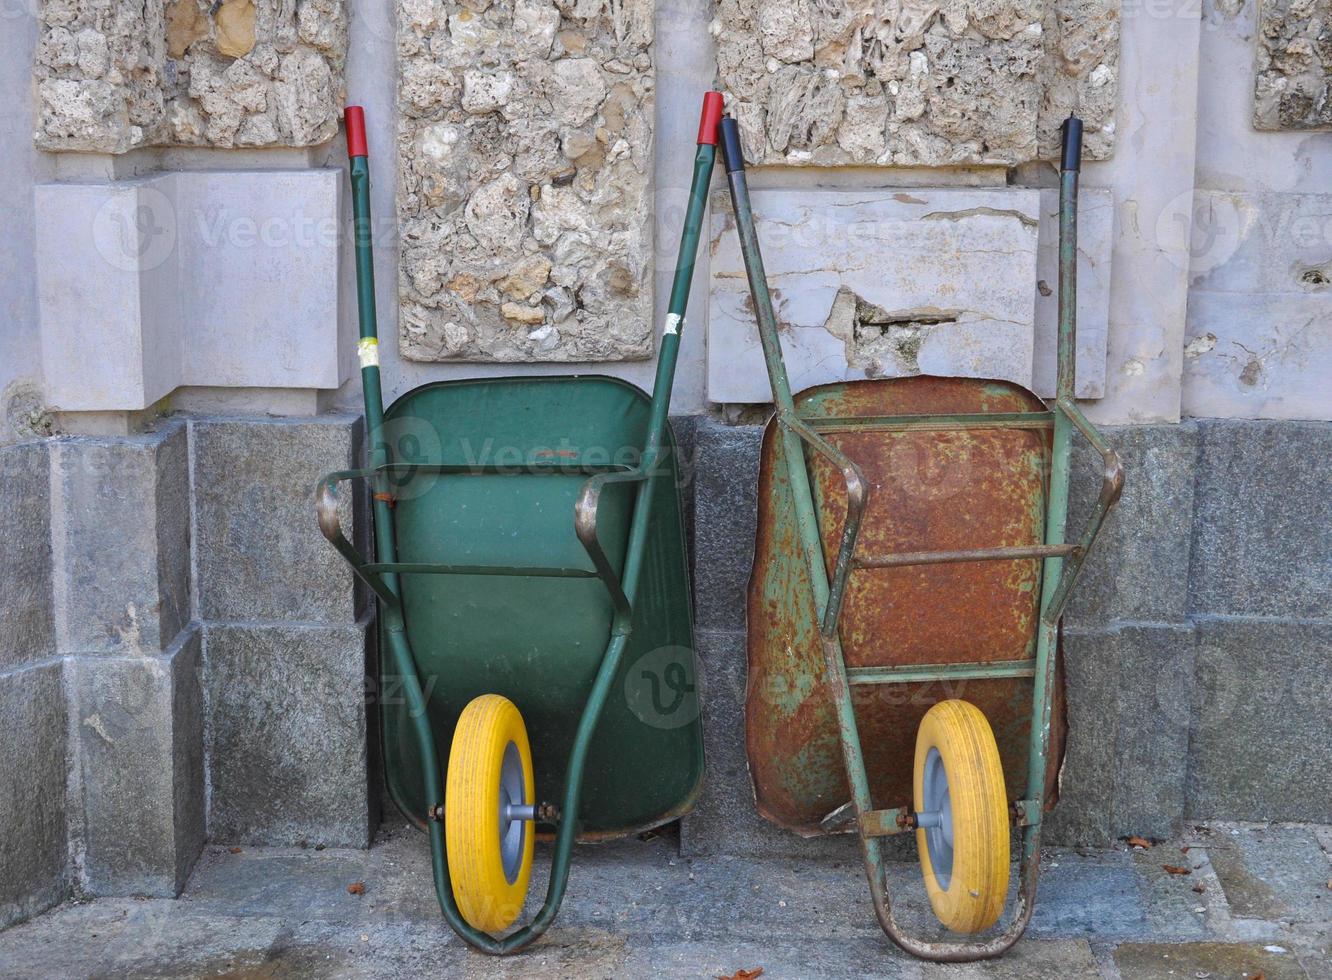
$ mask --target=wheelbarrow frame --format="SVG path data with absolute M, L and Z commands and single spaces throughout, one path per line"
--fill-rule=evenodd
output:
M 1075 403 L 1077 209 L 1082 123 L 1072 116 L 1063 125 L 1060 169 L 1058 335 L 1056 396 L 1048 413 L 1022 413 L 1021 424 L 1042 421 L 1053 427 L 1043 544 L 964 550 L 858 555 L 855 550 L 869 491 L 860 467 L 798 415 L 784 364 L 773 303 L 767 283 L 748 189 L 737 122 L 727 115 L 720 124 L 722 148 L 740 244 L 774 402 L 776 434 L 782 441 L 802 556 L 812 584 L 826 683 L 832 697 L 851 803 L 828 816 L 829 825 L 853 816 L 877 919 L 891 940 L 912 955 L 935 961 L 970 961 L 1000 956 L 1021 937 L 1032 915 L 1036 890 L 1048 758 L 1051 747 L 1059 622 L 1087 555 L 1123 489 L 1123 469 L 1119 458 Z M 851 683 L 838 629 L 848 581 L 856 570 L 965 562 L 1007 561 L 1038 558 L 1042 564 L 1035 654 L 1032 660 L 856 668 L 856 685 L 946 682 L 980 679 L 1032 677 L 1034 682 L 1025 797 L 1012 803 L 1012 818 L 1022 835 L 1018 897 L 1013 917 L 998 935 L 980 942 L 924 941 L 905 933 L 894 918 L 887 887 L 881 839 L 916 829 L 910 806 L 875 810 L 852 699 Z M 1099 452 L 1104 466 L 1101 490 L 1087 524 L 1074 544 L 1066 541 L 1072 431 L 1076 429 Z M 827 571 L 819 521 L 806 460 L 806 450 L 824 458 L 840 473 L 846 496 L 846 510 L 832 574 Z M 933 426 L 988 427 L 1004 421 L 993 414 L 903 415 L 889 420 L 898 431 Z
M 633 609 L 643 566 L 651 509 L 652 476 L 662 464 L 671 391 L 716 150 L 716 129 L 722 106 L 720 93 L 708 93 L 705 99 L 689 199 L 661 345 L 643 449 L 635 467 L 582 465 L 578 460 L 554 459 L 548 465 L 532 463 L 530 471 L 582 472 L 588 476 L 576 500 L 573 517 L 574 531 L 594 568 L 481 566 L 398 561 L 391 493 L 393 483 L 410 476 L 484 472 L 513 473 L 514 467 L 393 463 L 386 435 L 379 362 L 373 264 L 368 154 L 362 108 L 349 105 L 345 114 L 352 189 L 360 339 L 358 343 L 369 449 L 369 467 L 330 473 L 316 487 L 316 512 L 322 533 L 377 597 L 386 652 L 402 681 L 407 711 L 421 760 L 425 798 L 432 802 L 423 816 L 430 839 L 434 884 L 441 911 L 453 931 L 481 952 L 499 955 L 519 950 L 536 940 L 554 920 L 566 889 L 573 845 L 578 836 L 580 799 L 588 753 L 632 629 Z M 542 813 L 543 821 L 557 824 L 546 900 L 530 923 L 501 938 L 473 928 L 460 914 L 451 886 L 444 832 L 444 793 L 436 744 L 404 614 L 400 576 L 421 574 L 596 578 L 603 584 L 613 607 L 609 639 L 576 728 L 565 772 L 562 802 Z M 606 486 L 621 483 L 637 485 L 621 574 L 604 550 L 598 528 L 598 505 Z M 371 486 L 375 562 L 361 554 L 342 531 L 338 513 L 338 485 L 349 481 L 365 481 Z

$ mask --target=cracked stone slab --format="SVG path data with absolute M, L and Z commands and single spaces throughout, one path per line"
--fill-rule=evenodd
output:
M 1032 379 L 1040 192 L 1026 189 L 954 190 L 914 188 L 909 191 L 823 191 L 767 189 L 753 191 L 755 214 L 792 389 L 841 380 L 931 374 L 1005 379 L 1030 387 Z M 762 403 L 771 397 L 729 200 L 714 198 L 708 352 L 708 398 L 718 403 Z
M 36 144 L 45 150 L 123 153 L 140 146 L 178 145 L 230 147 L 313 146 L 336 136 L 343 95 L 343 70 L 348 40 L 346 0 L 41 0 L 41 34 L 33 69 L 38 101 Z
M 982 4 L 941 3 L 936 0 L 905 0 L 891 5 L 852 0 L 722 0 L 712 26 L 723 89 L 728 90 L 750 162 L 796 165 L 904 165 L 1011 164 L 1052 157 L 1058 151 L 1058 124 L 1073 110 L 1087 122 L 1087 153 L 1092 160 L 1108 157 L 1113 149 L 1119 51 L 1119 0 L 1003 0 Z
M 614 4 L 511 0 L 494 3 L 432 3 L 398 0 L 398 212 L 400 233 L 401 354 L 417 361 L 597 361 L 649 359 L 653 352 L 652 124 L 654 107 L 653 0 L 629 0 Z
M 1326 33 L 1326 25 L 1332 13 L 1332 3 L 1327 0 L 1265 0 L 1260 4 L 1255 71 L 1253 123 L 1258 130 L 1304 130 L 1332 127 L 1332 105 L 1329 101 L 1329 83 L 1332 79 L 1332 51 Z

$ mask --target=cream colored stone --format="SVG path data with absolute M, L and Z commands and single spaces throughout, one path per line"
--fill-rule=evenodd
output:
M 1332 100 L 1329 96 L 1332 73 L 1332 46 L 1328 40 L 1328 25 L 1332 18 L 1332 0 L 1265 0 L 1260 7 L 1254 89 L 1254 126 L 1261 130 L 1296 130 L 1332 127 Z
M 511 302 L 502 304 L 501 313 L 505 319 L 524 324 L 533 325 L 544 322 L 545 314 L 541 307 L 535 307 Z
M 240 58 L 250 53 L 256 44 L 255 23 L 256 11 L 252 0 L 225 0 L 215 15 L 217 52 L 227 57 Z

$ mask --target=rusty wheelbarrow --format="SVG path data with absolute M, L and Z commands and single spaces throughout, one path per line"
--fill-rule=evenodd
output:
M 756 233 L 735 120 L 721 121 L 721 140 L 740 241 L 776 410 L 763 439 L 759 495 L 759 527 L 748 601 L 747 749 L 758 808 L 768 820 L 806 836 L 849 830 L 857 832 L 877 918 L 893 942 L 925 959 L 961 961 L 999 956 L 1018 940 L 1031 917 L 1036 890 L 1042 818 L 1054 802 L 1064 733 L 1058 648 L 1060 619 L 1079 571 L 1123 485 L 1121 462 L 1079 410 L 1074 399 L 1076 220 L 1082 122 L 1072 116 L 1064 123 L 1060 194 L 1058 381 L 1053 406 L 1012 382 L 925 376 L 822 385 L 792 397 Z M 935 942 L 906 935 L 894 918 L 886 884 L 882 838 L 914 830 L 925 887 L 936 917 L 955 935 Z M 1105 462 L 1102 490 L 1088 524 L 1074 544 L 1065 539 L 1072 430 L 1088 438 Z M 1020 884 L 1012 919 L 998 930 L 1010 880 L 1010 833 L 1015 826 L 1021 835 Z

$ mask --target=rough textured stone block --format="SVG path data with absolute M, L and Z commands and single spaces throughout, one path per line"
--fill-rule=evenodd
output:
M 1332 497 L 1326 490 L 1327 459 L 1332 458 L 1332 423 L 1208 420 L 1198 422 L 1200 453 L 1194 509 L 1196 530 L 1191 562 L 1191 608 L 1199 613 L 1305 618 L 1326 617 L 1332 605 L 1332 563 L 1328 559 L 1327 529 L 1332 525 Z
M 170 173 L 111 183 L 56 183 L 37 186 L 37 259 L 43 357 L 50 403 L 61 411 L 139 410 L 148 407 L 181 386 L 233 388 L 336 389 L 350 373 L 350 344 L 339 340 L 339 211 L 341 176 L 336 169 L 290 171 L 209 171 Z M 96 348 L 97 357 L 69 358 L 69 350 Z M 87 309 L 98 308 L 100 317 L 90 323 Z
M 331 471 L 359 466 L 361 422 L 356 416 L 330 415 L 307 421 L 233 420 L 196 420 L 191 422 L 196 540 L 196 564 L 199 581 L 199 616 L 206 621 L 302 621 L 350 623 L 356 618 L 357 596 L 353 573 L 319 532 L 314 511 L 315 482 Z M 352 536 L 354 488 L 345 483 L 339 491 L 344 532 Z
M 0 854 L 0 928 L 34 915 L 63 900 L 69 893 L 66 839 L 66 715 L 60 662 L 53 662 L 0 674 L 0 726 L 4 731 L 4 749 L 0 756 Z
M 0 448 L 0 529 L 0 567 L 5 571 L 0 583 L 0 671 L 48 657 L 55 649 L 51 598 L 50 475 L 47 443 L 31 442 Z
M 837 835 L 806 840 L 765 820 L 757 812 L 746 758 L 744 715 L 746 666 L 745 633 L 700 631 L 696 636 L 703 684 L 701 690 L 707 774 L 703 791 L 693 811 L 682 820 L 681 849 L 687 855 L 722 854 L 815 857 L 858 863 L 859 853 L 854 835 Z
M 72 658 L 69 663 L 72 733 L 78 756 L 76 779 L 81 805 L 73 835 L 83 891 L 96 895 L 127 895 L 175 896 L 182 888 L 204 841 L 203 711 L 199 631 L 190 630 L 171 651 L 159 656 Z
M 144 3 L 131 0 L 43 0 L 40 6 L 42 31 L 34 70 L 40 109 L 36 139 L 42 149 L 122 153 L 139 146 L 171 144 L 223 146 L 307 146 L 325 142 L 336 135 L 343 96 L 342 70 L 347 48 L 347 14 L 344 0 L 220 0 L 169 0 Z
M 1119 4 L 1113 0 L 1008 0 L 979 7 L 944 7 L 928 2 L 906 2 L 889 6 L 805 0 L 721 0 L 713 26 L 722 86 L 733 96 L 732 110 L 741 124 L 749 160 L 760 163 L 938 165 L 966 163 L 1016 163 L 1052 155 L 1058 149 L 1058 124 L 1074 109 L 1088 122 L 1087 150 L 1094 159 L 1108 156 L 1113 146 L 1119 47 Z
M 1198 434 L 1193 422 L 1173 425 L 1127 426 L 1100 430 L 1120 455 L 1125 468 L 1125 489 L 1084 566 L 1068 607 L 1065 622 L 1075 628 L 1099 627 L 1118 619 L 1163 622 L 1182 622 L 1189 616 L 1187 587 L 1193 531 L 1193 503 Z M 1080 535 L 1100 492 L 1103 469 L 1100 454 L 1075 433 L 1068 536 Z
M 210 786 L 208 829 L 210 839 L 224 842 L 293 845 L 303 840 L 333 846 L 367 847 L 372 829 L 367 757 L 365 624 L 341 627 L 242 626 L 206 625 L 207 748 Z
M 1332 124 L 1332 107 L 1329 103 L 1329 75 L 1332 71 L 1332 53 L 1326 46 L 1326 23 L 1332 12 L 1332 5 L 1325 0 L 1265 0 L 1260 6 L 1255 65 L 1253 124 L 1258 130 L 1295 130 L 1324 128 Z
M 1060 800 L 1048 820 L 1047 839 L 1052 844 L 1103 846 L 1122 836 L 1170 837 L 1179 831 L 1185 810 L 1185 787 L 1189 753 L 1190 700 L 1193 687 L 1194 637 L 1192 626 L 1123 626 L 1100 632 L 1067 632 L 1064 639 L 1068 730 L 1065 761 L 1060 779 Z
M 1203 619 L 1198 624 L 1199 635 L 1188 804 L 1190 818 L 1332 822 L 1332 771 L 1326 763 L 1332 748 L 1332 726 L 1326 706 L 1332 702 L 1332 624 L 1277 622 L 1271 620 Z
M 756 189 L 753 194 L 756 221 L 793 391 L 835 380 L 930 374 L 1008 379 L 1030 387 L 1032 374 L 1040 193 L 1029 189 L 958 189 L 912 188 L 909 192 L 816 190 Z M 771 397 L 730 202 L 714 198 L 708 344 L 708 399 L 719 403 L 762 403 Z
M 744 631 L 746 619 L 746 598 L 753 557 L 756 523 L 756 499 L 762 426 L 731 426 L 703 416 L 697 424 L 693 538 L 695 561 L 695 621 L 700 630 Z
M 653 0 L 618 3 L 553 3 L 542 0 L 435 4 L 398 0 L 399 104 L 398 205 L 401 240 L 401 353 L 414 361 L 599 361 L 649 358 L 653 348 L 652 132 L 654 107 Z
M 154 653 L 168 647 L 190 619 L 190 537 L 187 438 L 185 424 L 169 420 L 148 434 L 120 439 L 69 439 L 51 443 L 55 621 L 59 648 L 66 653 Z

